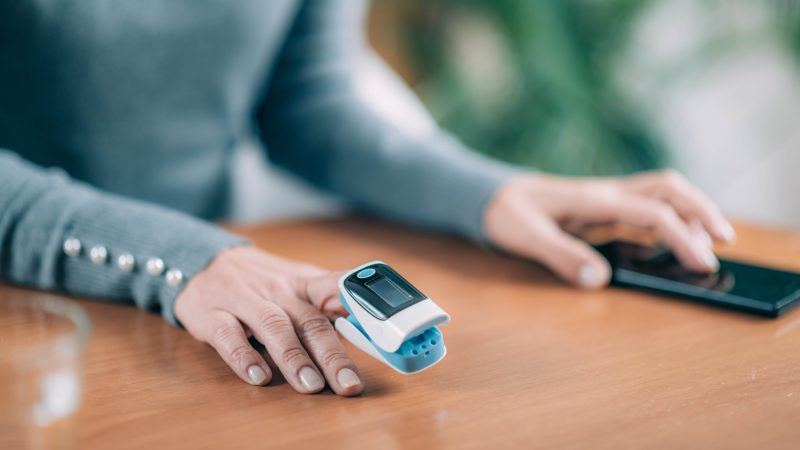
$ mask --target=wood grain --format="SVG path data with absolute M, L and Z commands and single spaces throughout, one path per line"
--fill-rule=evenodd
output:
M 452 314 L 452 323 L 443 330 L 449 354 L 441 364 L 416 376 L 401 376 L 348 346 L 369 387 L 361 398 L 343 399 L 326 392 L 311 396 L 297 395 L 282 381 L 263 388 L 248 386 L 235 377 L 210 348 L 193 340 L 188 334 L 165 324 L 160 317 L 128 306 L 81 300 L 96 327 L 88 350 L 85 401 L 76 419 L 79 448 L 314 448 L 797 448 L 800 438 L 800 309 L 774 321 L 636 292 L 611 289 L 594 293 L 580 292 L 560 284 L 538 266 L 439 235 L 418 233 L 359 218 L 324 222 L 305 222 L 236 229 L 267 250 L 334 269 L 348 268 L 374 258 L 389 262 Z M 800 271 L 800 234 L 739 225 L 739 242 L 721 254 Z M 23 291 L 4 286 L 0 291 L 7 297 Z

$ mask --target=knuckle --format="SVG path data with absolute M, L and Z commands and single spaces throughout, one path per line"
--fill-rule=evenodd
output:
M 619 195 L 620 193 L 618 189 L 612 186 L 597 186 L 586 194 L 596 205 L 605 206 L 611 205 L 619 199 Z
M 344 365 L 349 364 L 350 360 L 347 354 L 341 349 L 331 349 L 326 351 L 321 355 L 320 359 L 320 363 L 324 366 L 331 366 Z
M 263 311 L 259 315 L 256 321 L 256 325 L 260 330 L 280 331 L 292 327 L 285 313 L 280 308 L 269 303 L 267 303 Z
M 683 233 L 681 222 L 681 220 L 675 211 L 668 207 L 664 207 L 663 209 L 659 209 L 658 217 L 655 223 L 656 228 L 661 235 L 665 237 L 673 236 L 674 237 L 680 237 Z
M 267 293 L 271 293 L 277 290 L 277 286 L 279 283 L 279 278 L 272 276 L 264 276 L 260 281 L 263 288 Z
M 226 323 L 219 324 L 215 327 L 212 333 L 212 339 L 216 342 L 225 342 L 233 338 L 237 335 L 239 331 L 237 328 L 238 325 L 233 323 L 225 322 Z
M 291 280 L 285 277 L 268 277 L 265 281 L 265 286 L 269 293 L 273 296 L 284 298 L 290 295 L 294 292 L 294 288 L 293 284 Z
M 656 205 L 652 207 L 652 214 L 656 222 L 661 225 L 666 226 L 672 224 L 675 216 L 675 214 L 671 207 L 664 205 Z
M 300 338 L 304 340 L 313 338 L 322 334 L 328 333 L 333 331 L 332 326 L 327 318 L 321 315 L 314 315 L 301 320 L 298 332 Z
M 268 312 L 270 313 L 263 313 L 259 317 L 257 321 L 257 325 L 260 329 L 273 331 L 280 330 L 287 328 L 289 325 L 286 317 L 280 314 L 276 313 Z
M 660 173 L 660 179 L 661 183 L 669 187 L 681 187 L 686 182 L 684 176 L 677 171 L 673 169 L 666 169 Z
M 587 198 L 595 197 L 602 188 L 595 183 L 590 181 L 581 181 L 576 184 L 574 192 L 578 197 L 582 197 Z
M 250 357 L 253 351 L 252 348 L 249 348 L 243 345 L 240 345 L 235 347 L 229 352 L 229 356 L 231 360 L 239 363 L 243 363 L 247 361 Z
M 603 206 L 612 206 L 620 202 L 619 201 L 621 192 L 619 188 L 610 184 L 588 183 L 579 189 L 579 195 L 581 199 L 591 201 L 593 204 Z
M 301 365 L 305 363 L 307 359 L 305 352 L 301 347 L 297 346 L 290 346 L 281 351 L 281 359 L 286 363 L 292 365 Z
M 287 279 L 283 279 L 278 282 L 274 283 L 273 294 L 281 298 L 286 298 L 293 297 L 297 291 L 297 284 Z

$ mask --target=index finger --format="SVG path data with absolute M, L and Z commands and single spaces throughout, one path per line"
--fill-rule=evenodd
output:
M 342 305 L 339 296 L 338 280 L 344 275 L 345 271 L 335 271 L 302 280 L 303 286 L 299 294 L 318 309 L 326 314 L 346 314 L 346 311 Z
M 677 172 L 673 171 L 663 171 L 638 176 L 630 179 L 628 184 L 635 190 L 642 194 L 652 196 L 663 200 L 671 204 L 680 215 L 687 219 L 696 219 L 700 221 L 705 229 L 717 240 L 729 243 L 735 239 L 735 232 L 732 226 L 714 202 Z

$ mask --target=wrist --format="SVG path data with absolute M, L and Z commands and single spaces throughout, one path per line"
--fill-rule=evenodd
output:
M 524 196 L 524 192 L 533 189 L 544 181 L 547 177 L 536 173 L 522 173 L 511 177 L 497 189 L 484 210 L 483 221 L 483 227 L 486 239 L 493 244 L 497 244 L 499 235 L 503 233 L 509 221 L 510 215 L 522 205 L 525 203 Z

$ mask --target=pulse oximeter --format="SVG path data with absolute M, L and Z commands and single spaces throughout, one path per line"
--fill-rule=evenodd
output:
M 443 359 L 446 353 L 443 336 L 437 326 L 449 323 L 449 315 L 390 267 L 382 262 L 375 261 L 363 265 L 345 274 L 339 281 L 341 302 L 349 314 L 346 318 L 342 317 L 335 320 L 335 328 L 342 336 L 363 351 L 403 374 L 417 373 L 430 367 Z

